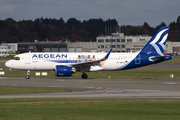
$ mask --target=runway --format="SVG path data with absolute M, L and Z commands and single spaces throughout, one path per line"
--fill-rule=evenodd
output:
M 88 80 L 80 79 L 63 79 L 57 78 L 59 79 L 53 78 L 55 79 L 43 78 L 32 78 L 28 80 L 24 78 L 18 78 L 0 77 L 0 86 L 17 87 L 38 87 L 57 88 L 61 88 L 66 89 L 64 88 L 79 90 L 83 90 L 79 92 L 73 92 L 51 93 L 46 93 L 24 94 L 4 95 L 0 95 L 0 98 L 180 98 L 180 81 L 174 80 L 146 80 L 124 79 L 86 79 Z

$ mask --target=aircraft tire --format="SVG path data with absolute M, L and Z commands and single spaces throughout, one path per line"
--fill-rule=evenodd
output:
M 26 75 L 26 79 L 30 79 L 30 76 L 28 75 Z
M 82 79 L 87 79 L 88 78 L 87 74 L 82 74 L 81 78 L 82 76 Z

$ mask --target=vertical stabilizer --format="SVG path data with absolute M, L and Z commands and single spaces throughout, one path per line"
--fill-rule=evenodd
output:
M 167 38 L 168 37 L 169 27 L 164 26 L 166 27 L 161 27 L 156 33 L 148 42 L 143 48 L 136 56 L 132 61 L 123 66 L 124 67 L 123 69 L 129 69 L 143 66 L 151 64 L 158 63 L 163 61 L 172 59 L 172 56 L 168 56 L 163 54 Z M 120 68 L 122 69 L 122 67 Z
M 161 27 L 156 33 L 149 41 L 144 47 L 141 51 L 140 54 L 150 54 L 156 56 L 164 56 L 164 54 L 163 54 L 167 38 L 169 30 L 169 27 L 168 27 L 164 26 L 166 27 Z

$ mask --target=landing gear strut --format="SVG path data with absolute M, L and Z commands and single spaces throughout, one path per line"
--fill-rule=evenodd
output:
M 83 73 L 81 77 L 83 78 L 81 79 L 87 79 L 88 78 L 87 74 Z
M 27 71 L 26 79 L 30 79 L 30 70 Z

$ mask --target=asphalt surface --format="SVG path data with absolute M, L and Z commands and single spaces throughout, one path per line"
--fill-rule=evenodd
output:
M 180 81 L 174 80 L 147 80 L 125 79 L 86 79 L 88 80 L 80 79 L 57 79 L 31 78 L 32 79 L 18 78 L 0 77 L 0 86 L 17 87 L 39 87 L 56 88 L 61 88 L 66 89 L 64 88 L 79 90 L 84 90 L 80 92 L 73 92 L 51 93 L 45 93 L 25 94 L 2 95 L 0 95 L 0 98 L 180 98 Z
M 85 79 L 87 80 L 81 79 L 66 79 L 56 78 L 52 79 L 48 78 L 34 78 L 28 79 L 22 78 L 4 77 L 0 77 L 0 86 L 15 87 L 41 87 L 54 88 L 58 89 L 59 88 L 63 89 L 84 90 L 80 92 L 72 92 L 50 93 L 46 93 L 24 94 L 2 95 L 0 95 L 0 98 L 180 98 L 180 80 L 154 80 L 148 79 L 148 80 L 126 79 Z M 162 68 L 166 69 L 171 68 L 180 68 L 180 63 L 159 63 L 157 64 L 151 65 L 139 68 L 137 69 Z

